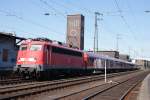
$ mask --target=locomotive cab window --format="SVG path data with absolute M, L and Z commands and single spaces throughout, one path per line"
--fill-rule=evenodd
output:
M 40 51 L 42 49 L 42 45 L 31 45 L 30 50 L 33 51 Z
M 21 45 L 20 48 L 20 50 L 24 51 L 22 50 L 27 50 L 27 45 Z

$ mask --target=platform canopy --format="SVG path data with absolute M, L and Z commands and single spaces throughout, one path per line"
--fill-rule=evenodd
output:
M 26 40 L 26 38 L 16 36 L 16 35 L 12 33 L 0 32 L 0 37 L 4 37 L 11 38 L 16 40 L 16 44 L 19 44 L 22 40 Z

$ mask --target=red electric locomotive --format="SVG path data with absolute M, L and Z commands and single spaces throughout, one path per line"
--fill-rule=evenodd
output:
M 85 70 L 85 64 L 84 55 L 83 51 L 66 47 L 59 44 L 53 44 L 55 43 L 51 41 L 46 39 L 34 39 L 30 40 L 27 40 L 22 43 L 20 47 L 20 49 L 18 53 L 17 62 L 15 69 L 17 72 L 21 73 L 26 76 L 37 77 L 37 78 L 41 76 L 41 75 L 45 77 L 49 77 L 53 75 L 57 75 L 74 74 L 79 74 L 84 72 Z
M 136 65 L 130 62 L 125 61 L 114 58 L 108 57 L 109 56 L 104 56 L 97 54 L 86 52 L 79 50 L 71 48 L 70 48 L 59 43 L 57 44 L 54 42 L 47 39 L 42 39 L 38 38 L 40 39 L 33 39 L 24 41 L 21 45 L 18 53 L 17 62 L 15 69 L 15 71 L 16 71 L 25 77 L 38 78 L 36 79 L 42 78 L 42 79 L 46 78 L 51 78 L 54 76 L 68 75 L 72 75 L 91 74 L 96 71 L 101 72 L 103 72 L 106 65 L 108 71 L 124 71 L 137 69 Z

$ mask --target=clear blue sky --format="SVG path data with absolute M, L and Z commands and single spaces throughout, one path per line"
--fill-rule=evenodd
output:
M 0 0 L 0 31 L 9 32 L 16 32 L 17 36 L 29 38 L 32 37 L 47 37 L 51 39 L 60 41 L 65 42 L 66 38 L 66 14 L 75 14 L 82 13 L 85 17 L 85 50 L 89 50 L 89 49 L 93 48 L 93 44 L 94 22 L 94 12 L 97 11 L 103 14 L 103 20 L 98 22 L 99 28 L 99 50 L 116 50 L 116 35 L 119 34 L 119 51 L 122 53 L 129 54 L 130 52 L 131 57 L 139 57 L 150 58 L 150 48 L 149 44 L 150 38 L 150 13 L 145 13 L 144 10 L 150 10 L 150 0 Z M 45 16 L 44 13 L 50 13 L 50 16 Z M 121 13 L 119 12 L 121 9 Z

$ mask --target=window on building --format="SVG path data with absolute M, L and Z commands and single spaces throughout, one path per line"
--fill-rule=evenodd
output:
M 12 63 L 16 62 L 16 60 L 17 59 L 13 58 L 11 60 Z
M 8 60 L 8 49 L 3 49 L 2 58 L 3 62 L 7 62 Z

